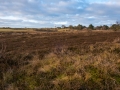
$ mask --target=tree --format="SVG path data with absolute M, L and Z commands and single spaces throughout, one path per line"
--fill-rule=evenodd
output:
M 102 28 L 104 30 L 108 30 L 110 28 L 106 25 L 103 25 Z
M 66 28 L 66 26 L 64 25 L 60 26 L 63 28 Z
M 94 27 L 91 23 L 88 28 L 89 29 L 93 30 L 94 28 Z
M 120 22 L 117 21 L 115 25 L 114 23 L 110 28 L 114 30 L 115 31 L 120 30 Z
M 112 30 L 116 31 L 120 29 L 120 26 L 115 24 L 114 23 L 111 27 Z
M 102 30 L 102 26 L 96 26 L 95 29 L 98 30 Z
M 77 28 L 78 30 L 82 30 L 83 28 L 83 26 L 79 24 L 78 24 Z
M 71 25 L 69 25 L 69 28 L 71 29 L 75 28 Z
M 120 22 L 118 21 L 116 21 L 116 25 L 119 25 L 120 27 Z

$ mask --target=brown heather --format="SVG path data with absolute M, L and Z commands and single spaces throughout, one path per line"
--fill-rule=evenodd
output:
M 0 48 L 6 49 L 5 52 L 2 52 L 0 60 L 0 90 L 119 90 L 120 88 L 120 36 L 120 32 L 77 32 L 79 33 L 73 32 L 58 32 L 52 33 L 48 32 L 50 33 L 41 33 L 37 34 L 25 33 L 21 35 L 16 35 L 5 33 L 1 36 L 0 37 L 0 41 L 4 46 Z

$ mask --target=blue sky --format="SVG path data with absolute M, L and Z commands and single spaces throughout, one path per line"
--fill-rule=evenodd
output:
M 94 26 L 107 24 L 105 25 L 110 25 L 116 22 L 116 21 L 120 21 L 120 0 L 0 0 L 0 27 L 32 27 L 36 28 L 47 27 L 52 27 L 65 25 L 67 26 L 72 25 L 76 25 L 81 24 L 87 26 L 90 24 L 93 24 Z

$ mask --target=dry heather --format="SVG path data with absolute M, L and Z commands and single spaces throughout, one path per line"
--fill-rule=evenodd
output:
M 37 35 L 21 36 L 15 36 L 18 38 L 14 40 L 13 36 L 8 35 L 7 37 L 3 36 L 2 36 L 0 40 L 6 39 L 7 43 L 6 42 L 6 47 L 3 47 L 3 50 L 6 49 L 6 53 L 1 54 L 0 61 L 0 90 L 119 90 L 120 88 L 120 41 L 119 37 L 115 38 L 116 35 L 115 33 L 111 34 L 108 33 L 104 34 L 98 33 L 99 34 L 93 33 L 91 32 L 88 36 L 88 34 L 75 34 L 67 34 L 63 33 L 63 34 L 46 34 L 42 36 Z M 57 46 L 56 47 L 52 46 L 56 42 L 60 42 L 63 41 L 63 45 Z M 20 47 L 21 44 L 24 39 L 26 44 Z M 114 38 L 108 38 L 108 35 L 112 35 Z M 43 43 L 41 42 L 38 43 L 39 39 L 44 41 Z M 64 42 L 63 38 L 67 39 L 67 40 L 64 44 Z M 12 46 L 11 44 L 9 45 L 10 42 L 12 42 Z M 77 41 L 81 40 L 80 43 Z
M 43 59 L 39 59 L 38 54 L 34 55 L 31 60 L 28 56 L 25 62 L 24 60 L 21 65 L 20 63 L 19 66 L 12 67 L 8 64 L 9 68 L 8 68 L 1 74 L 3 75 L 1 79 L 0 80 L 1 86 L 2 84 L 1 90 L 50 90 L 118 90 L 120 87 L 120 44 L 112 43 L 104 43 L 100 44 L 90 45 L 89 48 L 81 50 L 79 54 L 75 54 L 77 53 L 71 51 L 66 48 L 65 49 L 60 51 L 56 51 L 58 49 L 55 49 L 55 51 L 50 53 L 46 55 Z M 12 64 L 19 63 L 18 61 L 14 61 L 10 63 Z M 56 55 L 56 52 L 60 53 Z

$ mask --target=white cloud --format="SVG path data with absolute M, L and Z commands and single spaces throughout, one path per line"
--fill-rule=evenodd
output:
M 36 0 L 28 0 L 28 2 L 34 2 Z
M 11 20 L 21 20 L 21 18 L 20 17 L 10 16 L 0 16 L 0 19 Z
M 65 25 L 69 23 L 66 21 L 62 21 L 64 22 L 52 22 L 53 24 L 58 25 Z
M 119 20 L 120 10 L 120 0 L 80 0 L 0 0 L 0 21 L 0 25 L 4 26 L 19 27 L 26 27 L 24 26 L 31 27 L 53 27 L 54 25 L 58 25 L 58 26 L 63 24 L 68 25 L 75 25 L 79 24 L 88 25 L 92 23 L 96 25 L 107 24 L 113 23 L 114 21 Z

